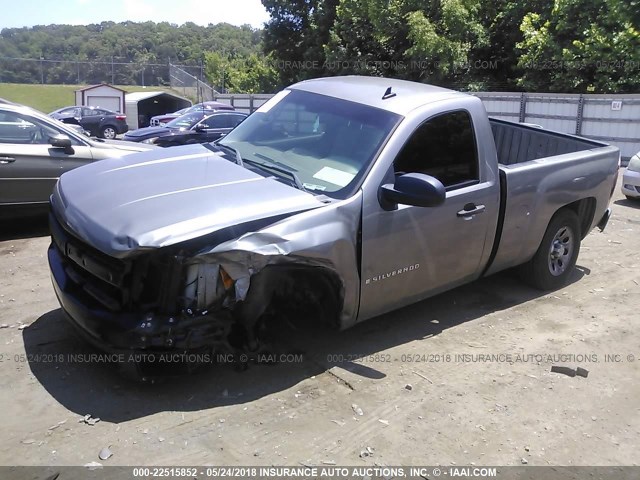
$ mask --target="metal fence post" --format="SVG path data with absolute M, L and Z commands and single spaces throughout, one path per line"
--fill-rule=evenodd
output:
M 580 94 L 578 98 L 578 103 L 576 123 L 576 127 L 575 134 L 577 135 L 581 135 L 583 117 L 584 103 L 584 98 L 583 94 Z
M 519 120 L 520 123 L 524 122 L 526 117 L 526 104 L 527 102 L 526 95 L 523 91 L 523 93 L 521 93 L 520 101 Z

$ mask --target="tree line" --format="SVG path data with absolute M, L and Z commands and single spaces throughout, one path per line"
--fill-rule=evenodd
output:
M 190 23 L 179 26 L 167 23 L 106 22 L 85 26 L 54 25 L 17 29 L 3 29 L 0 33 L 0 63 L 6 58 L 30 58 L 32 62 L 0 64 L 0 82 L 37 83 L 44 80 L 43 61 L 57 59 L 78 63 L 78 72 L 64 63 L 47 70 L 48 83 L 76 83 L 81 65 L 95 65 L 95 82 L 110 81 L 108 58 L 118 64 L 132 63 L 130 68 L 118 68 L 118 83 L 140 83 L 141 64 L 162 66 L 170 62 L 194 66 L 218 90 L 246 93 L 270 93 L 294 82 L 314 77 L 353 74 L 387 76 L 435 84 L 463 90 L 542 91 L 576 93 L 636 92 L 640 84 L 640 7 L 637 0 L 494 0 L 488 3 L 477 0 L 261 0 L 271 17 L 262 29 L 224 24 L 201 26 Z M 155 76 L 158 83 L 166 82 L 164 73 L 149 71 L 147 78 Z

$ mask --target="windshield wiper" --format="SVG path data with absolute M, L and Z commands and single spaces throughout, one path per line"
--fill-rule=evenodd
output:
M 303 191 L 308 192 L 300 180 L 296 173 L 290 170 L 279 166 L 273 163 L 267 163 L 259 162 L 254 160 L 244 159 L 244 163 L 255 166 L 264 170 L 272 170 L 283 174 L 291 178 L 296 188 Z
M 213 143 L 217 146 L 219 146 L 227 149 L 233 151 L 231 152 L 235 153 L 236 159 L 236 163 L 241 166 L 244 166 L 244 161 L 241 155 L 238 150 L 233 147 L 224 144 L 218 143 Z

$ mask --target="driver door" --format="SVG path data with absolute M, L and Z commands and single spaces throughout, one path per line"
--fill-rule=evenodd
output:
M 400 204 L 393 210 L 384 210 L 377 201 L 365 204 L 362 223 L 362 253 L 360 321 L 414 302 L 475 278 L 481 273 L 482 259 L 492 247 L 486 243 L 489 226 L 493 227 L 498 215 L 496 199 L 500 192 L 495 182 L 481 182 L 475 136 L 469 113 L 461 110 L 441 114 L 427 120 L 416 129 L 397 156 L 386 183 L 393 183 L 395 175 L 413 172 L 427 174 L 440 180 L 446 188 L 446 201 L 437 207 L 420 207 Z M 476 211 L 465 215 L 465 211 Z

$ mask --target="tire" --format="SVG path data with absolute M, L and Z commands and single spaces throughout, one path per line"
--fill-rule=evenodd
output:
M 579 218 L 574 211 L 569 209 L 562 209 L 553 216 L 548 226 L 538 250 L 532 259 L 520 267 L 520 274 L 523 280 L 535 288 L 542 290 L 554 290 L 565 286 L 573 271 L 579 254 L 581 237 Z
M 102 138 L 109 139 L 115 139 L 117 134 L 117 133 L 116 129 L 112 126 L 108 125 L 102 128 L 100 133 L 100 137 Z

